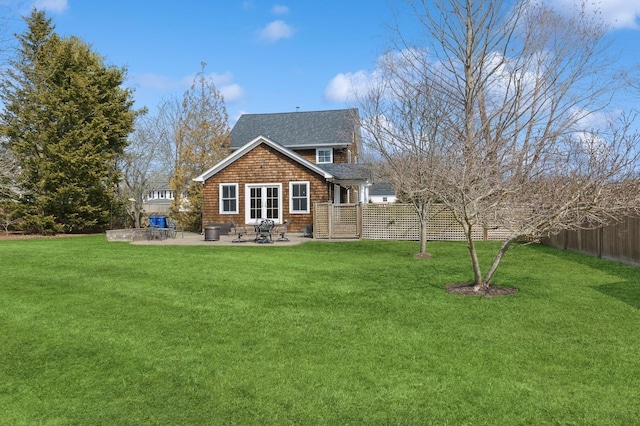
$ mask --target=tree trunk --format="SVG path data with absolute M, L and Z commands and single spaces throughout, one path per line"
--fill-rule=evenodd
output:
M 498 252 L 495 257 L 493 262 L 483 281 L 486 283 L 486 289 L 489 286 L 502 259 L 506 253 L 509 248 L 511 244 L 514 240 L 510 239 L 505 241 L 504 241 Z
M 474 273 L 474 290 L 479 291 L 484 288 L 487 288 L 483 284 L 482 274 L 474 242 L 472 236 L 472 225 L 468 223 L 464 223 L 463 225 L 466 239 Z
M 428 208 L 421 204 L 419 213 L 420 225 L 420 255 L 426 255 L 427 243 L 427 236 Z

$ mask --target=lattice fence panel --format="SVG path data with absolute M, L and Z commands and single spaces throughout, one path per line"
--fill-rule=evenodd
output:
M 359 235 L 358 226 L 360 213 L 359 210 L 358 205 L 348 204 L 333 204 L 328 206 L 331 213 L 330 238 L 357 238 Z
M 363 206 L 362 238 L 367 239 L 414 240 L 419 240 L 420 225 L 414 206 L 405 204 L 368 204 Z M 441 205 L 435 205 L 431 209 L 427 226 L 427 239 L 443 241 L 465 241 L 464 231 L 461 225 L 457 223 L 451 211 Z M 474 240 L 501 240 L 510 234 L 508 230 L 497 228 L 485 230 L 477 226 L 473 231 L 472 236 Z
M 419 241 L 420 224 L 414 206 L 405 204 L 363 204 L 360 210 L 357 205 L 341 205 L 322 203 L 316 203 L 314 207 L 314 238 L 357 238 L 359 233 L 358 228 L 361 227 L 363 239 L 410 240 Z M 465 241 L 464 229 L 455 220 L 452 212 L 443 206 L 435 205 L 429 213 L 430 218 L 427 224 L 427 239 L 443 241 Z M 474 228 L 472 236 L 474 240 L 503 240 L 511 235 L 510 230 L 490 225 L 487 230 L 479 226 Z
M 363 206 L 362 238 L 367 239 L 413 240 L 419 240 L 419 221 L 417 215 L 413 206 L 400 204 L 367 204 Z
M 500 211 L 494 213 L 496 217 L 490 218 L 492 217 L 487 218 L 487 240 L 505 240 L 512 237 L 515 232 L 521 231 L 523 226 L 531 216 L 531 208 L 526 206 L 516 207 L 506 208 Z M 500 222 L 507 227 L 502 227 L 498 225 Z
M 429 213 L 429 220 L 427 224 L 427 240 L 450 241 L 461 241 L 465 240 L 465 236 L 463 228 L 456 222 L 453 214 L 450 210 L 440 206 L 433 206 Z M 474 231 L 474 238 L 482 239 L 483 235 L 482 230 Z
M 329 229 L 329 211 L 330 205 L 326 203 L 314 203 L 314 226 L 313 230 L 314 238 L 329 238 L 330 234 Z

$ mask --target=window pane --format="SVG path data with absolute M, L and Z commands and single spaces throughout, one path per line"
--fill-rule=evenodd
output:
M 317 154 L 319 164 L 320 163 L 330 163 L 332 159 L 331 158 L 332 151 L 329 147 L 328 149 L 318 149 Z
M 308 183 L 294 183 L 291 187 L 291 210 L 294 212 L 306 212 L 308 208 L 308 200 L 307 196 L 308 192 Z
M 237 212 L 237 206 L 236 185 L 221 185 L 221 209 L 223 213 L 230 213 Z

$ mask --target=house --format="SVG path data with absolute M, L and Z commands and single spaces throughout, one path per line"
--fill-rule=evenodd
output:
M 393 187 L 390 183 L 386 182 L 376 182 L 370 186 L 369 193 L 369 202 L 374 203 L 395 203 L 397 198 Z
M 171 203 L 174 198 L 175 191 L 169 188 L 169 179 L 165 177 L 157 177 L 149 183 L 149 189 L 143 198 L 143 208 L 146 213 L 151 214 L 168 214 Z
M 255 224 L 264 219 L 273 219 L 277 225 L 290 218 L 290 230 L 299 231 L 305 226 L 313 223 L 313 203 L 351 203 L 368 201 L 368 187 L 370 183 L 370 171 L 368 166 L 359 162 L 361 153 L 361 133 L 357 108 L 338 110 L 263 114 L 246 114 L 241 116 L 231 131 L 231 154 L 193 180 L 203 183 L 203 223 L 225 223 L 233 220 L 239 224 Z

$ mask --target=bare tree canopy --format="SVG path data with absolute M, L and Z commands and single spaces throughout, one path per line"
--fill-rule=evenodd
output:
M 19 164 L 13 153 L 6 148 L 0 145 L 0 201 L 5 200 L 14 200 L 19 197 L 20 193 L 18 178 L 19 170 Z
M 617 68 L 616 59 L 608 50 L 607 28 L 583 6 L 570 16 L 558 13 L 541 2 L 489 0 L 423 0 L 408 2 L 412 14 L 423 31 L 415 41 L 398 26 L 395 32 L 395 48 L 383 58 L 380 74 L 366 95 L 360 95 L 363 125 L 374 147 L 385 158 L 387 175 L 397 188 L 423 203 L 443 202 L 465 229 L 477 292 L 487 290 L 500 262 L 510 245 L 519 239 L 537 239 L 562 230 L 603 225 L 636 208 L 638 199 L 638 135 L 633 126 L 634 113 L 620 111 L 612 101 L 628 80 L 625 71 Z M 472 236 L 473 228 L 499 226 L 511 231 L 487 271 L 481 269 Z
M 123 177 L 121 188 L 121 195 L 124 205 L 136 228 L 141 227 L 142 208 L 146 195 L 151 191 L 158 188 L 154 186 L 165 176 L 162 171 L 163 166 L 161 153 L 162 149 L 161 138 L 158 133 L 159 129 L 157 117 L 141 116 L 137 118 L 134 132 L 130 135 L 129 144 L 121 158 L 119 164 Z
M 205 63 L 201 63 L 202 69 L 196 76 L 190 89 L 184 93 L 182 100 L 170 99 L 161 106 L 158 118 L 159 134 L 163 147 L 163 157 L 168 160 L 165 168 L 170 171 L 170 186 L 175 192 L 175 198 L 172 203 L 171 211 L 185 229 L 197 231 L 202 229 L 201 218 L 202 188 L 200 183 L 193 182 L 192 179 L 228 155 L 228 148 L 230 144 L 228 119 L 223 96 L 205 74 Z

